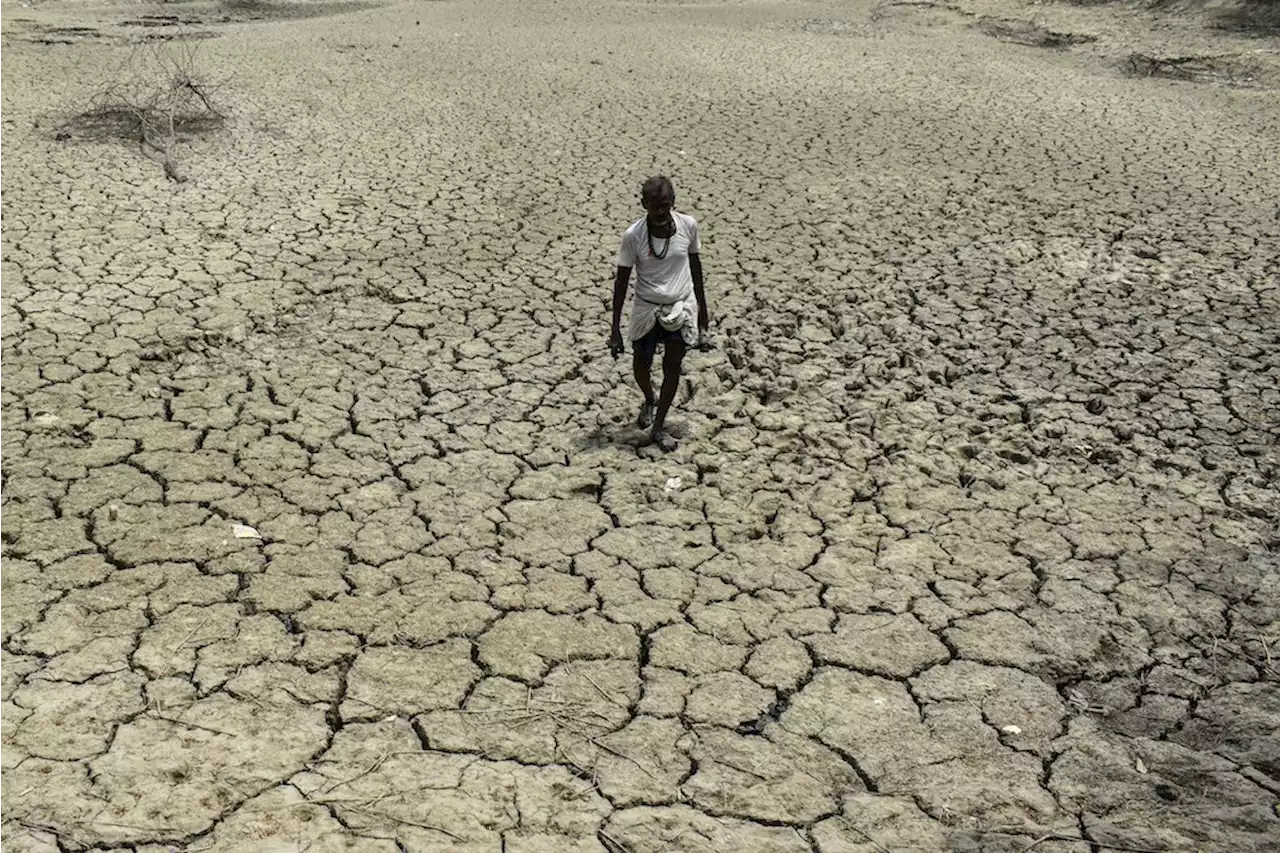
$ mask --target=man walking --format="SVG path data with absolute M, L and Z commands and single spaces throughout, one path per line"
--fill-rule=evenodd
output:
M 701 244 L 696 219 L 674 210 L 675 190 L 667 176 L 656 175 L 642 185 L 641 202 L 647 214 L 630 225 L 623 234 L 617 256 L 617 267 L 613 296 L 610 349 L 615 359 L 624 351 L 621 316 L 632 268 L 636 271 L 635 295 L 629 320 L 627 337 L 633 344 L 633 374 L 644 397 L 637 423 L 641 429 L 649 428 L 652 442 L 664 451 L 674 450 L 678 444 L 665 432 L 664 423 L 678 389 L 683 359 L 689 346 L 704 344 L 710 323 L 700 259 Z M 659 344 L 664 348 L 662 385 L 656 402 L 651 379 L 652 364 Z

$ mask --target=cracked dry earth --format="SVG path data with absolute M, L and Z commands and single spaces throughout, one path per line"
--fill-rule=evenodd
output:
M 1117 62 L 1131 51 L 1256 50 L 1272 43 L 1099 7 L 643 4 L 535 2 L 411 3 L 207 25 L 200 62 L 227 80 L 228 126 L 177 151 L 190 180 L 177 185 L 129 145 L 54 138 L 47 117 L 119 67 L 123 10 L 84 6 L 5 10 L 3 839 L 6 851 L 461 851 L 520 853 L 1050 853 L 1277 850 L 1280 834 L 1278 487 L 1280 102 L 1274 90 L 1124 76 Z M 655 170 L 674 175 L 681 208 L 700 218 L 718 348 L 691 355 L 672 425 L 683 445 L 667 456 L 642 445 L 628 365 L 606 357 L 609 266 L 641 180 Z M 979 12 L 1098 38 L 1051 50 L 993 39 Z M 92 25 L 108 36 L 30 41 L 38 23 Z

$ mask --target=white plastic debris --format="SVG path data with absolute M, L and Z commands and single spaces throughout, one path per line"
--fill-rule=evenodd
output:
M 256 529 L 250 526 L 239 524 L 233 524 L 232 527 L 233 536 L 238 539 L 260 539 L 262 538 Z
M 1016 725 L 1005 725 L 1000 728 L 1000 731 L 1006 734 L 1013 735 L 1018 735 L 1022 733 L 1022 729 Z
M 682 479 L 679 477 L 671 477 L 665 482 L 664 491 L 669 492 L 678 491 L 682 486 Z
M 1148 770 L 1145 764 L 1141 758 L 1136 758 L 1135 763 L 1135 768 L 1139 774 L 1146 774 Z

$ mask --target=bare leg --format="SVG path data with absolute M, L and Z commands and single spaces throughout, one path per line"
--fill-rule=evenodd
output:
M 655 418 L 653 424 L 651 435 L 655 443 L 664 450 L 673 450 L 677 443 L 666 434 L 664 428 L 665 419 L 678 391 L 682 368 L 682 362 L 686 352 L 686 345 L 682 338 L 676 337 L 666 343 L 663 361 L 663 379 Z
M 633 352 L 633 372 L 637 383 L 644 396 L 638 420 L 638 426 L 643 429 L 649 427 L 653 423 L 655 401 L 651 377 L 651 372 L 653 356 L 651 352 L 642 352 L 637 348 Z

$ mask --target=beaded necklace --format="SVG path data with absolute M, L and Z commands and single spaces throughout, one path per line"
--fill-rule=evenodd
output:
M 675 224 L 673 219 L 668 219 L 671 233 L 667 236 L 661 253 L 658 253 L 654 247 L 652 234 L 646 222 L 646 233 L 650 255 L 660 260 L 665 258 L 669 250 L 672 239 L 676 232 Z

